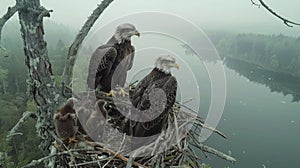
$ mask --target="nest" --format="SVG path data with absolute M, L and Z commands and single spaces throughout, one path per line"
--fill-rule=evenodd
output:
M 81 100 L 77 103 L 78 123 L 77 142 L 68 144 L 61 143 L 57 139 L 55 144 L 57 151 L 56 155 L 58 159 L 56 160 L 57 164 L 63 167 L 83 167 L 87 168 L 92 167 L 150 167 L 156 168 L 161 167 L 202 167 L 200 156 L 208 157 L 208 152 L 231 162 L 235 162 L 234 158 L 205 145 L 201 143 L 199 134 L 201 129 L 207 129 L 216 133 L 225 139 L 227 137 L 219 131 L 204 124 L 204 119 L 198 116 L 195 111 L 179 103 L 175 103 L 172 109 L 169 113 L 168 122 L 160 134 L 150 137 L 135 137 L 129 136 L 122 132 L 122 127 L 123 121 L 127 120 L 126 116 L 120 114 L 119 110 L 129 111 L 129 100 L 123 99 L 115 99 L 107 96 L 100 92 L 87 92 L 76 96 Z M 105 109 L 107 114 L 104 118 L 104 123 L 97 120 L 93 121 L 92 117 L 99 113 L 99 100 Z M 92 100 L 90 97 L 96 97 Z

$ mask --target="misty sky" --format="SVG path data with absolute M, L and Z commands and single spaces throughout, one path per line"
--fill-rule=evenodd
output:
M 259 33 L 276 34 L 282 33 L 288 35 L 300 36 L 300 27 L 288 28 L 279 20 L 270 14 L 263 8 L 258 8 L 252 5 L 250 0 L 232 0 L 228 1 L 222 0 L 153 0 L 116 0 L 106 10 L 97 22 L 95 26 L 99 26 L 104 25 L 109 22 L 123 16 L 146 11 L 155 11 L 171 13 L 187 19 L 201 28 L 205 30 L 219 30 L 227 32 Z M 41 2 L 46 8 L 55 10 L 52 14 L 51 18 L 46 18 L 53 21 L 64 24 L 75 29 L 79 29 L 88 16 L 100 1 L 101 0 L 41 0 Z M 265 0 L 274 10 L 292 20 L 300 22 L 300 0 Z M 0 0 L 0 15 L 3 15 L 8 5 L 12 5 L 16 2 L 13 0 Z M 147 22 L 152 23 L 148 20 L 144 20 Z M 13 18 L 16 19 L 17 15 Z

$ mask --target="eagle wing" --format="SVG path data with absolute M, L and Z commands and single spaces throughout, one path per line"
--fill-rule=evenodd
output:
M 135 49 L 134 46 L 131 46 L 131 53 L 129 59 L 128 69 L 126 70 L 130 70 L 132 68 L 133 64 L 134 57 L 135 53 Z
M 159 110 L 154 108 L 160 107 L 164 104 L 164 109 L 158 109 L 163 111 L 159 114 L 159 116 L 152 120 L 147 122 L 137 122 L 139 123 L 133 122 L 133 123 L 132 127 L 136 127 L 134 129 L 134 135 L 137 136 L 149 136 L 154 135 L 160 133 L 164 125 L 167 121 L 168 113 L 172 107 L 175 102 L 176 98 L 177 84 L 176 78 L 172 76 L 168 76 L 154 82 L 153 84 L 149 85 L 148 86 L 145 90 L 144 94 L 143 94 L 137 107 L 141 110 L 145 110 L 148 109 L 147 113 L 145 117 L 154 118 L 154 116 L 152 116 L 156 113 L 152 110 Z M 165 93 L 166 97 L 166 102 L 159 101 L 155 103 L 159 103 L 157 104 L 151 104 L 149 99 L 149 95 L 153 88 L 158 88 L 162 89 Z M 159 98 L 161 97 L 154 98 L 157 100 L 161 99 Z M 153 95 L 156 96 L 160 96 L 158 95 Z
M 115 62 L 117 55 L 117 50 L 112 46 L 108 45 L 104 45 L 99 47 L 98 47 L 94 53 L 92 55 L 90 60 L 88 77 L 87 81 L 89 89 L 90 88 L 96 88 L 102 78 L 106 76 L 110 71 L 112 67 Z
M 136 107 L 137 107 L 140 102 L 142 97 L 143 97 L 143 95 L 149 84 L 150 83 L 152 82 L 152 78 L 151 73 L 149 74 L 142 79 L 134 88 L 129 90 L 129 96 L 133 106 Z

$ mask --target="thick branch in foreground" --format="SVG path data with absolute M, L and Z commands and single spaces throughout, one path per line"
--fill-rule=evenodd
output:
M 276 17 L 283 21 L 285 25 L 287 25 L 289 27 L 293 27 L 293 25 L 295 25 L 300 26 L 300 23 L 295 22 L 291 21 L 288 19 L 284 17 L 283 17 L 274 11 L 262 0 L 257 0 L 261 3 L 259 4 L 257 3 L 252 0 L 251 0 L 252 4 L 259 7 L 262 6 L 269 12 Z
M 42 152 L 46 155 L 50 154 L 50 149 L 53 139 L 49 131 L 54 130 L 53 117 L 53 113 L 57 108 L 59 106 L 60 102 L 64 101 L 63 97 L 59 95 L 60 91 L 55 84 L 53 75 L 52 70 L 52 66 L 48 56 L 47 44 L 44 38 L 43 18 L 49 16 L 49 11 L 44 8 L 40 5 L 40 0 L 17 0 L 18 4 L 21 7 L 18 11 L 19 17 L 19 21 L 22 29 L 20 29 L 24 46 L 25 63 L 28 70 L 29 75 L 28 84 L 28 91 L 35 102 L 37 106 L 37 110 L 36 114 L 37 118 L 36 127 L 40 137 L 42 141 L 39 146 Z M 45 167 L 49 167 L 50 164 L 45 163 Z M 52 164 L 53 168 L 56 165 Z
M 26 122 L 29 117 L 35 118 L 36 116 L 37 115 L 33 112 L 26 111 L 25 113 L 24 111 L 22 118 L 21 117 L 15 126 L 14 126 L 8 134 L 7 137 L 7 141 L 10 141 L 13 136 L 16 135 L 22 135 L 22 133 L 19 133 L 17 132 L 20 127 Z
M 8 20 L 16 13 L 18 9 L 18 5 L 17 4 L 12 7 L 8 7 L 7 11 L 0 19 L 0 49 L 2 49 L 1 44 L 1 36 L 3 27 Z
M 73 72 L 73 66 L 74 66 L 77 55 L 78 50 L 84 39 L 95 22 L 98 18 L 103 12 L 110 4 L 113 0 L 103 0 L 100 5 L 98 5 L 96 9 L 93 12 L 88 18 L 88 19 L 85 23 L 76 37 L 74 41 L 71 45 L 69 49 L 62 77 L 62 85 L 69 85 L 71 81 L 71 79 Z

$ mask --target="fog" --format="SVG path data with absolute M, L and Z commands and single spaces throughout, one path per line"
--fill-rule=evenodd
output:
M 75 92 L 85 91 L 89 64 L 92 53 L 98 46 L 105 43 L 112 35 L 117 25 L 126 22 L 133 23 L 141 33 L 141 37 L 132 37 L 132 43 L 135 47 L 134 65 L 128 73 L 127 82 L 131 83 L 146 75 L 152 69 L 156 56 L 163 54 L 169 54 L 175 57 L 180 66 L 180 70 L 171 71 L 178 81 L 177 101 L 193 100 L 185 104 L 192 109 L 198 110 L 201 117 L 218 114 L 218 127 L 229 138 L 225 140 L 216 135 L 212 135 L 205 143 L 237 159 L 237 163 L 233 165 L 209 154 L 209 159 L 205 159 L 202 154 L 200 158 L 214 167 L 248 168 L 259 167 L 270 167 L 274 168 L 291 167 L 299 167 L 299 146 L 300 134 L 296 134 L 300 127 L 300 55 L 300 38 L 293 38 L 300 37 L 300 26 L 288 27 L 279 19 L 275 17 L 263 8 L 259 8 L 253 5 L 250 0 L 119 0 L 115 0 L 104 12 L 97 21 L 82 44 L 74 68 L 72 85 Z M 17 13 L 3 28 L 1 43 L 8 52 L 0 52 L 0 137 L 6 137 L 6 132 L 11 129 L 24 111 L 33 111 L 35 105 L 28 98 L 27 82 L 28 74 L 27 68 L 24 63 L 24 53 L 22 40 L 20 34 Z M 45 38 L 50 59 L 52 64 L 55 80 L 59 80 L 65 65 L 65 59 L 68 48 L 77 33 L 88 17 L 101 1 L 97 0 L 40 0 L 45 8 L 54 10 L 49 18 L 44 18 L 45 28 Z M 21 166 L 31 160 L 40 158 L 40 152 L 37 148 L 39 139 L 35 137 L 36 131 L 32 123 L 24 127 L 25 131 L 21 141 L 16 141 L 14 148 L 8 149 L 6 141 L 0 141 L 0 156 L 4 147 L 13 160 L 19 159 L 16 165 Z M 295 22 L 300 22 L 300 0 L 263 0 L 277 13 Z M 0 0 L 0 18 L 6 12 L 7 7 L 15 5 L 15 0 Z M 221 103 L 225 103 L 224 108 L 215 110 Z M 211 108 L 217 112 L 209 113 Z M 241 35 L 236 33 L 252 33 Z M 213 102 L 214 98 L 221 102 Z M 278 36 L 268 36 L 274 33 Z M 294 37 L 287 37 L 280 34 Z
M 285 25 L 279 20 L 262 8 L 258 8 L 251 4 L 251 0 L 233 0 L 229 1 L 219 0 L 191 0 L 187 1 L 181 0 L 125 0 L 127 1 L 115 0 L 105 11 L 97 22 L 95 27 L 100 27 L 111 21 L 123 16 L 148 11 L 155 11 L 174 14 L 187 19 L 201 28 L 208 31 L 217 31 L 241 33 L 282 34 L 294 36 L 299 36 L 299 27 L 290 28 Z M 91 14 L 92 10 L 102 1 L 96 0 L 91 0 L 85 1 L 81 0 L 66 0 L 62 1 L 56 0 L 41 0 L 42 5 L 49 9 L 53 9 L 54 11 L 50 18 L 45 19 L 66 25 L 76 30 L 80 29 L 86 19 Z M 299 11 L 300 1 L 296 0 L 288 0 L 290 1 L 278 0 L 275 1 L 267 0 L 265 2 L 270 5 L 270 7 L 283 16 L 287 17 L 291 20 L 300 22 L 300 15 Z M 15 0 L 0 0 L 0 15 L 4 14 L 8 6 L 14 4 Z M 151 25 L 151 20 L 145 20 Z M 13 17 L 16 19 L 17 15 Z

